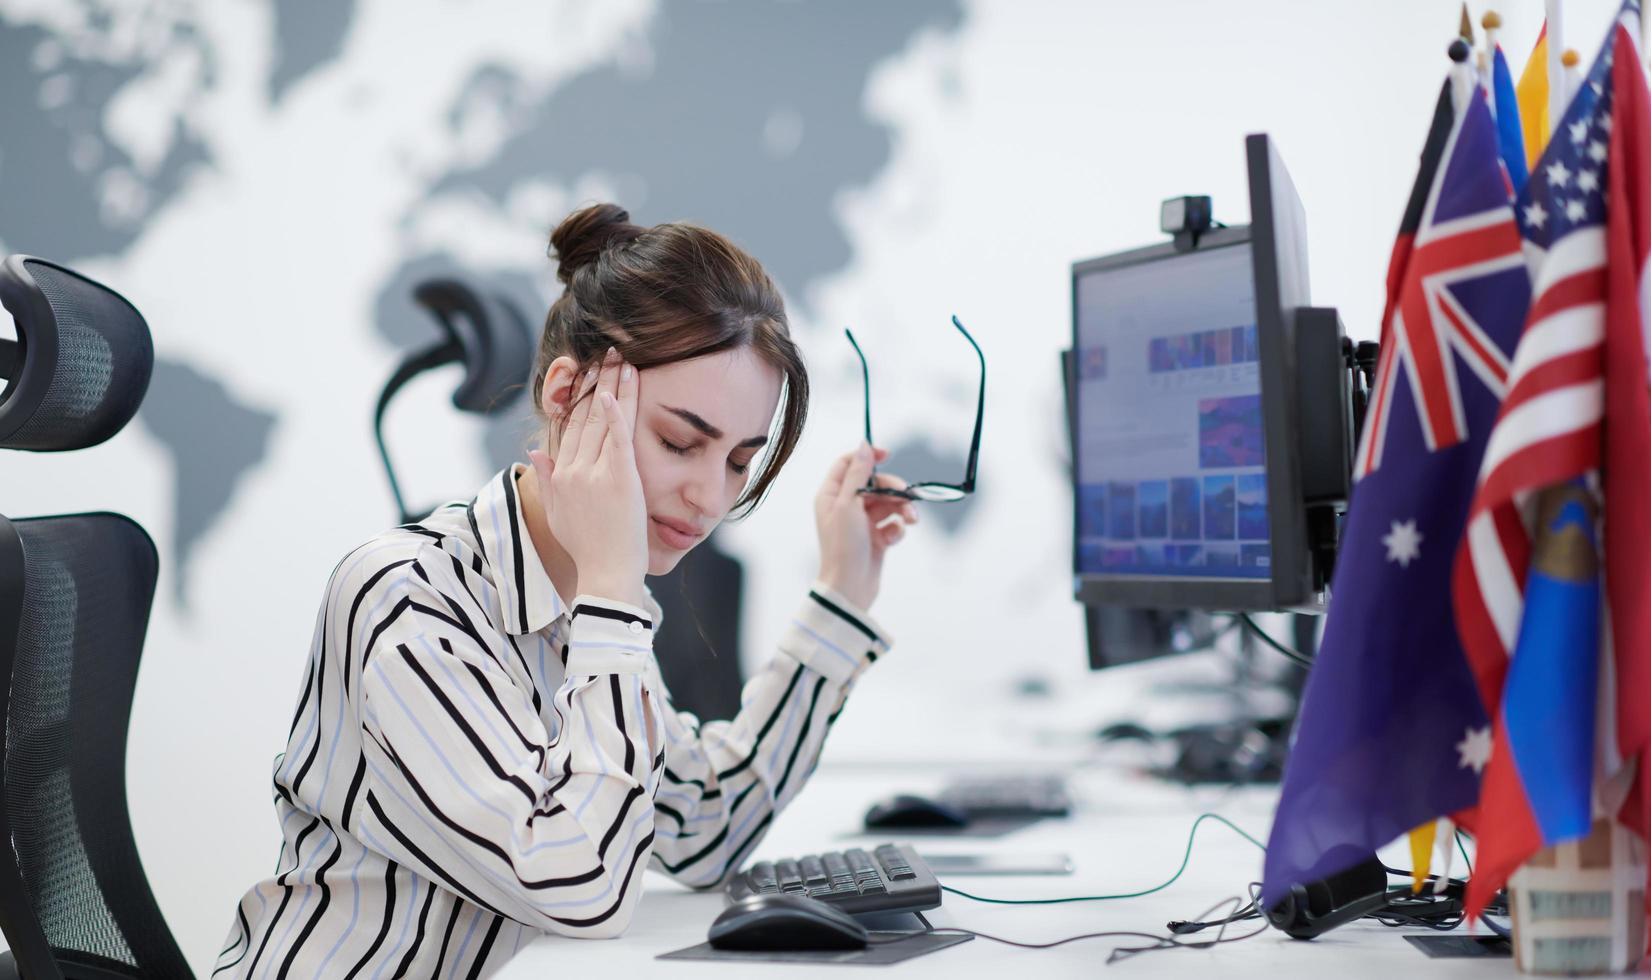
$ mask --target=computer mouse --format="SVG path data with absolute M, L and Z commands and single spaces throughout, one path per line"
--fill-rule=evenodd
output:
M 870 829 L 945 828 L 962 828 L 970 822 L 968 813 L 954 806 L 924 797 L 902 793 L 873 805 L 867 812 L 864 819 L 865 826 Z
M 1129 740 L 1152 741 L 1157 737 L 1154 732 L 1137 723 L 1125 721 L 1108 725 L 1100 729 L 1097 733 L 1097 737 L 1103 741 Z
M 845 912 L 826 903 L 797 893 L 767 893 L 748 896 L 729 906 L 712 923 L 708 936 L 709 943 L 717 949 L 759 951 L 848 950 L 865 948 L 869 938 L 866 928 Z

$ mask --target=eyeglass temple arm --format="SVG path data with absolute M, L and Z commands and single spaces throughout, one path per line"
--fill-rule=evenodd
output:
M 982 432 L 986 375 L 986 367 L 983 353 L 973 338 L 960 321 L 954 314 L 952 322 L 974 349 L 980 362 L 981 376 L 977 406 L 977 412 L 966 470 L 964 487 L 972 492 L 975 482 L 979 448 Z
M 844 332 L 859 358 L 862 369 L 864 399 L 865 439 L 867 445 L 872 445 L 869 391 L 869 370 L 866 358 L 849 328 L 845 328 Z

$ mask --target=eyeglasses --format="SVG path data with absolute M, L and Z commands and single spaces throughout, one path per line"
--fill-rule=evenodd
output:
M 955 315 L 950 321 L 974 349 L 980 362 L 980 384 L 977 402 L 977 411 L 964 480 L 960 483 L 922 482 L 910 484 L 904 488 L 878 486 L 875 467 L 867 484 L 858 492 L 934 502 L 955 502 L 974 492 L 979 448 L 981 438 L 984 404 L 985 370 L 984 356 L 978 345 Z M 860 359 L 865 392 L 865 437 L 867 444 L 873 444 L 870 413 L 869 369 L 863 352 L 849 329 L 845 328 L 845 334 Z

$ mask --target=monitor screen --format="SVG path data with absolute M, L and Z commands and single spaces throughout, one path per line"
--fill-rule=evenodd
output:
M 1075 281 L 1075 424 L 1078 575 L 1128 579 L 1267 581 L 1272 574 L 1264 427 L 1251 244 L 1243 242 L 1080 272 Z

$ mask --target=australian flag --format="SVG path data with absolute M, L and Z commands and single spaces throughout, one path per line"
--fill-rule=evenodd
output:
M 1490 745 L 1490 726 L 1456 630 L 1452 604 L 1452 568 L 1486 445 L 1510 374 L 1510 361 L 1530 303 L 1530 289 L 1506 176 L 1499 161 L 1498 130 L 1481 87 L 1473 84 L 1462 106 L 1453 106 L 1451 82 L 1444 85 L 1390 266 L 1379 366 L 1355 465 L 1355 485 L 1319 655 L 1308 680 L 1266 856 L 1264 901 L 1271 906 L 1294 885 L 1318 880 L 1366 860 L 1375 849 L 1440 816 L 1467 813 L 1475 806 Z

